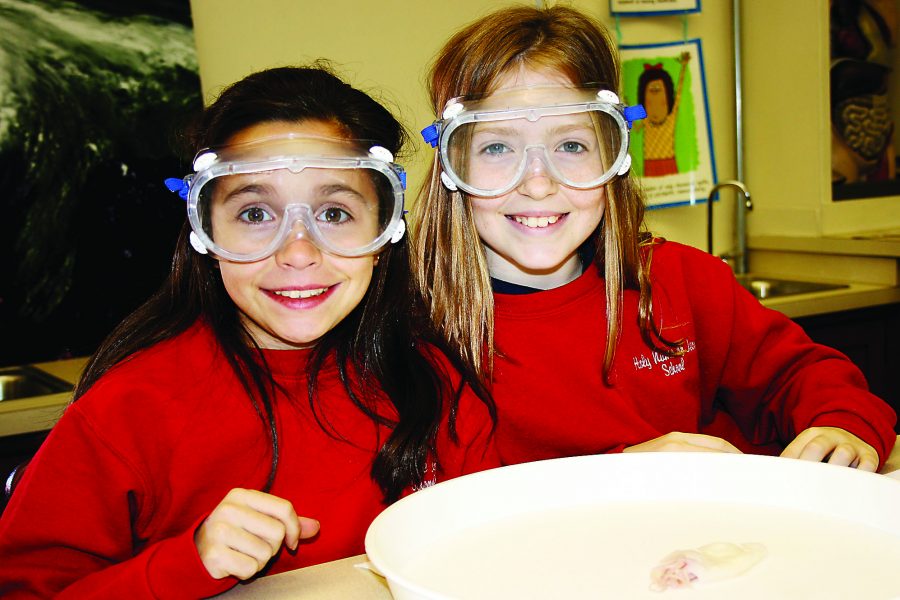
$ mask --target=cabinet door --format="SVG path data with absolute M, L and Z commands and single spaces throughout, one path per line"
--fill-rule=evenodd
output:
M 863 372 L 873 393 L 886 400 L 896 411 L 900 412 L 900 304 L 888 305 L 795 319 L 814 341 L 834 348 L 846 354 Z M 900 432 L 900 423 L 897 428 Z

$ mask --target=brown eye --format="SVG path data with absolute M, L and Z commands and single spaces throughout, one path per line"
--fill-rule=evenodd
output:
M 247 209 L 240 214 L 241 219 L 251 223 L 259 223 L 272 219 L 262 207 L 252 207 Z
M 333 207 L 324 210 L 319 214 L 318 219 L 319 221 L 330 224 L 336 224 L 341 223 L 349 219 L 349 216 L 347 212 L 341 209 Z

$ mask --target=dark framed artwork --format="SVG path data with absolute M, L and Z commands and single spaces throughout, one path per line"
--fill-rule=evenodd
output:
M 161 185 L 166 176 L 182 176 L 189 163 L 177 156 L 177 133 L 202 104 L 188 1 L 3 0 L 0 6 L 0 180 L 2 184 L 0 238 L 4 260 L 0 288 L 0 365 L 18 364 L 91 354 L 114 325 L 156 290 L 169 270 L 174 244 L 185 215 L 184 205 Z
M 631 135 L 632 170 L 640 178 L 648 205 L 653 208 L 691 204 L 705 201 L 716 179 L 716 170 L 713 149 L 701 44 L 699 38 L 679 42 L 645 45 L 620 46 L 624 96 L 626 104 L 643 104 L 647 112 L 647 118 L 634 124 Z
M 615 16 L 662 16 L 695 13 L 701 12 L 701 0 L 610 0 L 610 13 Z
M 896 143 L 896 123 L 900 98 L 892 98 L 890 93 L 897 88 L 892 83 L 900 66 L 900 52 L 897 48 L 897 40 L 900 33 L 897 24 L 900 17 L 900 3 L 884 2 L 865 2 L 858 0 L 831 0 L 830 5 L 830 95 L 832 200 L 846 200 L 886 196 L 900 196 L 900 164 Z

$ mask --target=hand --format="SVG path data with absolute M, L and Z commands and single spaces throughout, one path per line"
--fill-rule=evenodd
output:
M 832 427 L 811 427 L 801 432 L 784 450 L 780 456 L 827 463 L 842 466 L 849 466 L 863 471 L 876 472 L 880 460 L 874 448 L 859 438 L 843 429 Z
M 691 57 L 691 53 L 689 52 L 682 52 L 677 60 L 680 64 L 685 65 L 688 63 Z
M 701 434 L 677 432 L 672 432 L 657 438 L 623 449 L 623 452 L 654 452 L 658 451 L 671 452 L 716 452 L 741 454 L 740 450 L 722 438 Z
M 314 536 L 319 531 L 319 522 L 297 515 L 290 501 L 260 491 L 237 488 L 231 490 L 194 533 L 194 541 L 203 564 L 212 577 L 218 579 L 231 575 L 243 580 L 256 575 L 279 550 L 283 544 L 291 550 L 296 550 L 299 540 Z

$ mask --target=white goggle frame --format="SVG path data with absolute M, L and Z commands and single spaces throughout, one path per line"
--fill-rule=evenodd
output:
M 192 230 L 190 242 L 193 248 L 203 254 L 211 253 L 220 258 L 234 262 L 254 262 L 274 254 L 290 236 L 296 222 L 300 220 L 316 245 L 321 249 L 333 254 L 346 257 L 356 257 L 371 254 L 389 242 L 396 244 L 405 234 L 404 204 L 405 172 L 401 166 L 394 163 L 392 154 L 384 146 L 370 146 L 368 154 L 353 156 L 323 156 L 287 155 L 255 158 L 248 160 L 228 160 L 228 148 L 220 154 L 215 150 L 202 150 L 194 160 L 195 175 L 186 176 L 185 181 L 189 186 L 187 197 L 187 211 Z M 200 192 L 209 181 L 221 176 L 265 172 L 283 169 L 297 173 L 307 168 L 340 169 L 369 169 L 384 175 L 390 183 L 394 200 L 392 213 L 382 233 L 368 244 L 352 249 L 337 247 L 321 234 L 309 206 L 305 204 L 291 204 L 284 208 L 287 218 L 283 219 L 279 229 L 265 248 L 251 254 L 237 254 L 220 247 L 204 231 L 199 210 Z M 252 143 L 257 145 L 267 142 L 303 141 L 303 136 L 289 134 Z M 323 140 L 317 140 L 343 144 L 354 143 L 344 140 Z
M 542 160 L 550 175 L 561 184 L 576 189 L 592 189 L 603 185 L 613 178 L 627 173 L 631 165 L 631 158 L 628 152 L 630 137 L 629 130 L 632 122 L 645 117 L 646 113 L 641 106 L 623 106 L 615 93 L 609 90 L 566 88 L 522 88 L 514 91 L 526 94 L 537 91 L 539 96 L 546 96 L 558 90 L 559 94 L 580 101 L 524 106 L 498 106 L 497 99 L 491 96 L 477 101 L 454 99 L 449 101 L 439 120 L 421 132 L 425 140 L 438 148 L 442 168 L 441 177 L 443 185 L 452 191 L 461 190 L 469 194 L 482 197 L 493 197 L 503 195 L 516 188 L 524 177 L 527 167 L 527 157 L 537 150 L 543 150 Z M 478 188 L 466 182 L 453 168 L 448 153 L 453 132 L 469 123 L 525 119 L 533 123 L 542 117 L 593 112 L 601 112 L 611 117 L 618 126 L 621 140 L 620 147 L 611 165 L 601 176 L 585 182 L 578 182 L 568 179 L 549 158 L 545 146 L 527 146 L 517 172 L 505 186 L 493 189 Z

